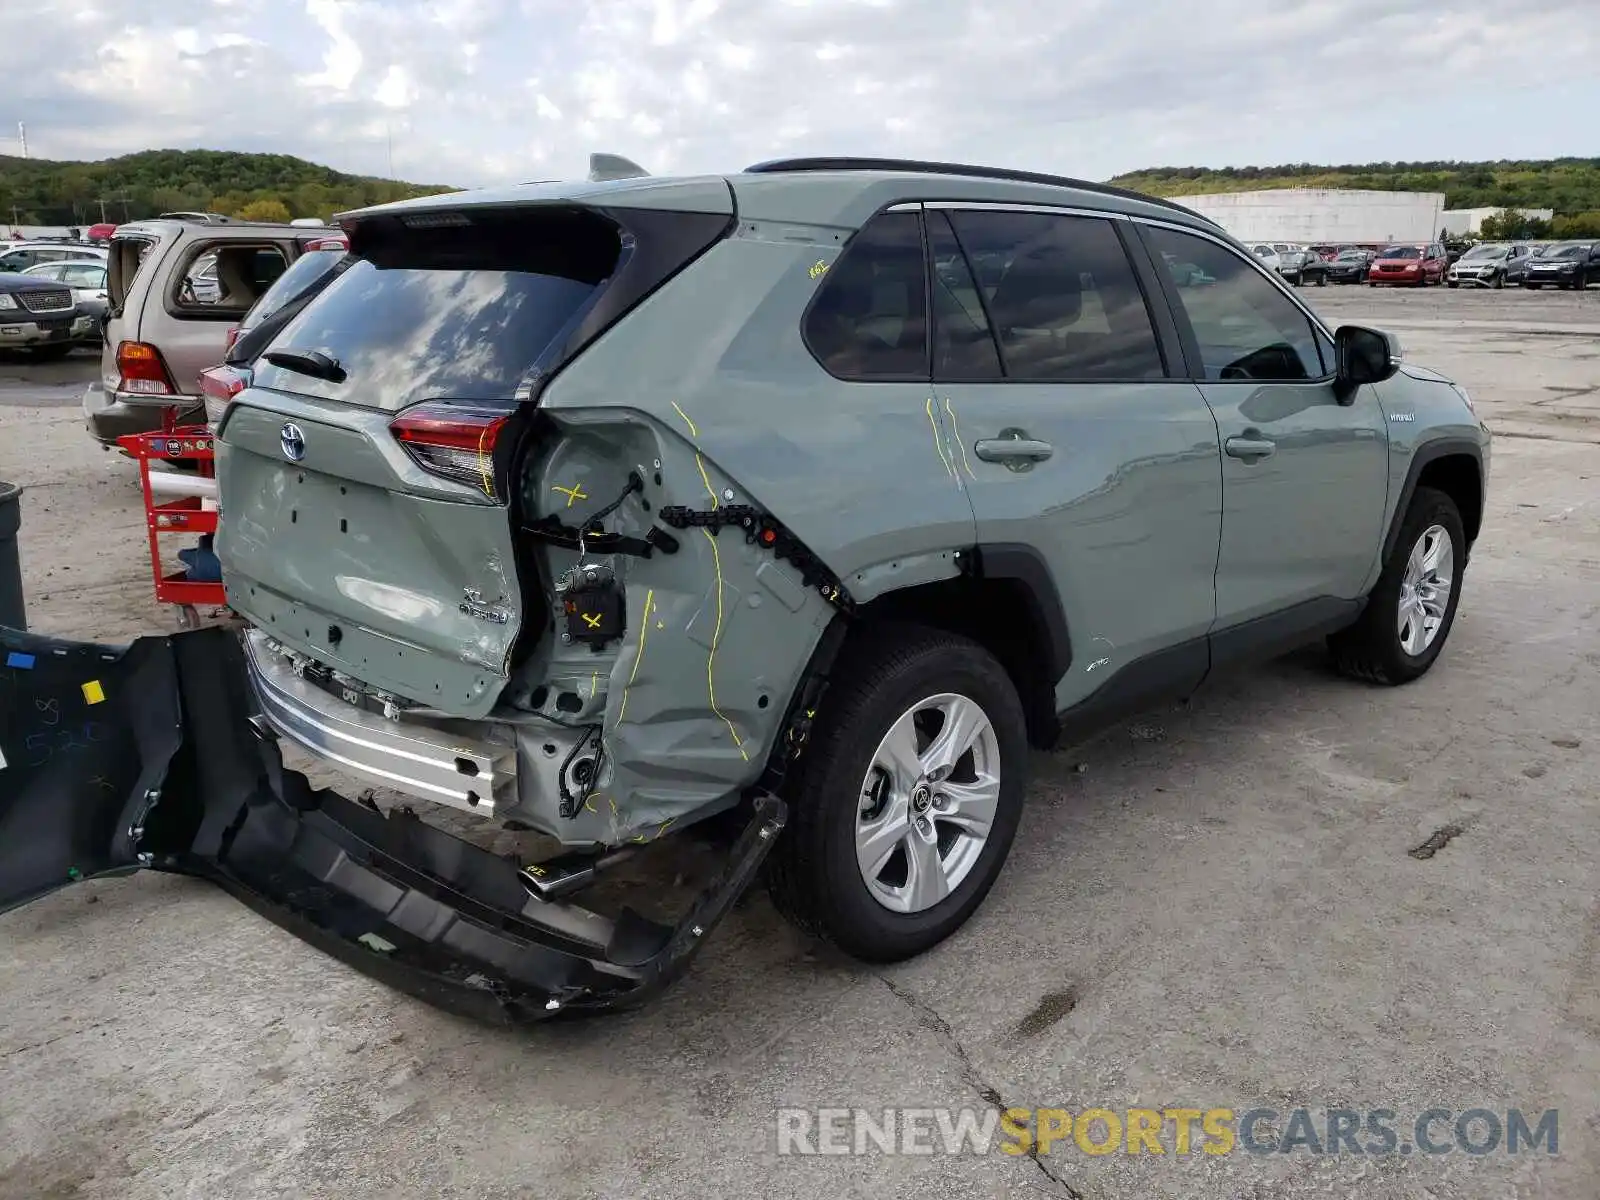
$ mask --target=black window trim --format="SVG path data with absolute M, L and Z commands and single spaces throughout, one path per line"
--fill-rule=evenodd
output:
M 1158 283 L 1177 329 L 1188 369 L 1188 380 L 1197 384 L 1259 387 L 1269 383 L 1300 386 L 1332 383 L 1337 372 L 1325 366 L 1322 376 L 1301 380 L 1214 380 L 1206 378 L 1199 344 L 1169 271 L 1156 272 Z M 1191 235 L 1210 241 L 1249 265 L 1272 284 L 1308 321 L 1313 329 L 1334 343 L 1334 335 L 1324 322 L 1300 300 L 1278 274 L 1261 267 L 1253 254 L 1243 252 L 1226 240 L 1189 225 L 1140 217 L 1128 218 L 1137 228 L 1140 241 L 1152 266 L 1160 253 L 1145 236 L 1145 227 L 1157 227 Z M 1322 349 L 1318 346 L 1319 363 Z
M 946 208 L 940 207 L 933 210 L 941 213 L 973 286 L 995 354 L 995 360 L 1000 372 L 1000 378 L 989 382 L 1008 382 L 1009 376 L 1004 351 L 994 324 L 988 301 L 984 294 L 969 254 Z M 926 210 L 924 206 L 923 230 L 928 257 L 927 272 L 931 293 L 936 266 L 931 259 L 931 240 L 928 235 Z M 937 322 L 930 296 L 929 318 L 931 333 L 935 336 L 930 336 L 930 374 L 934 360 L 933 352 L 937 339 Z M 935 379 L 934 383 L 953 383 L 959 381 Z M 963 382 L 986 382 L 968 380 Z
M 166 277 L 161 286 L 163 308 L 167 315 L 175 319 L 237 323 L 248 311 L 249 305 L 244 309 L 229 308 L 220 310 L 214 305 L 186 305 L 177 298 L 182 280 L 198 258 L 211 251 L 229 247 L 254 245 L 259 249 L 276 248 L 284 258 L 286 270 L 304 251 L 300 241 L 293 239 L 285 240 L 269 237 L 202 237 L 194 238 L 180 244 L 175 265 L 169 268 L 162 264 Z M 152 278 L 151 287 L 157 286 Z

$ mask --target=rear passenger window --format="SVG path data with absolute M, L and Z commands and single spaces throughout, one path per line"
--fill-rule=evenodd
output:
M 929 379 L 926 307 L 927 282 L 919 213 L 907 212 L 880 214 L 857 232 L 825 275 L 805 319 L 804 336 L 810 351 L 830 374 L 842 379 L 867 381 L 924 380 Z
M 1003 376 L 997 346 L 975 278 L 944 211 L 931 210 L 926 213 L 928 241 L 933 270 L 932 281 L 934 333 L 933 379 L 946 382 L 976 382 L 1001 380 Z
M 1156 252 L 1164 261 L 1200 348 L 1204 379 L 1216 381 L 1299 381 L 1321 378 L 1332 371 L 1331 357 L 1325 370 L 1312 322 L 1286 295 L 1245 259 L 1217 242 L 1171 229 L 1152 226 L 1146 232 Z
M 281 249 L 271 245 L 224 243 L 199 250 L 189 257 L 173 283 L 173 301 L 178 309 L 196 316 L 241 317 L 287 268 L 287 261 Z
M 957 210 L 950 215 L 954 230 L 976 277 L 979 292 L 996 336 L 1006 377 L 1018 381 L 1048 382 L 1141 381 L 1165 378 L 1163 362 L 1146 303 L 1118 235 L 1109 220 L 1040 213 Z

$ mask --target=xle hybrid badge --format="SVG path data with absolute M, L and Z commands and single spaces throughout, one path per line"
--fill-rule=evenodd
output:
M 282 427 L 280 433 L 280 442 L 282 451 L 287 460 L 299 462 L 304 456 L 306 446 L 304 433 L 295 422 L 287 422 Z

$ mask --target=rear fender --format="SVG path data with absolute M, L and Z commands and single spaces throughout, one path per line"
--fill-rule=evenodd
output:
M 519 819 L 570 844 L 647 841 L 735 802 L 762 773 L 818 639 L 847 597 L 819 563 L 780 557 L 789 540 L 763 544 L 759 522 L 770 520 L 746 490 L 680 436 L 642 413 L 605 408 L 544 413 L 535 451 L 520 471 L 521 562 L 534 561 L 536 578 L 555 622 L 529 647 L 504 696 L 519 715 Z M 594 638 L 584 621 L 600 608 L 588 586 L 614 579 L 621 624 L 614 637 Z M 568 773 L 586 759 L 593 783 L 589 787 Z M 572 534 L 581 528 L 591 531 L 580 551 Z M 576 597 L 578 612 L 565 613 L 565 597 Z

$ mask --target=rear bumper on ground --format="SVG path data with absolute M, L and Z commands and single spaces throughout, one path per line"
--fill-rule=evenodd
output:
M 0 911 L 73 880 L 148 868 L 211 879 L 281 926 L 372 976 L 444 1008 L 501 1024 L 638 1004 L 670 983 L 754 878 L 786 821 L 783 802 L 762 794 L 722 868 L 675 925 L 660 924 L 624 907 L 614 919 L 554 898 L 513 862 L 401 813 L 388 814 L 309 785 L 305 777 L 284 767 L 275 742 L 257 726 L 243 648 L 231 630 L 212 628 L 110 648 L 0 631 L 0 654 L 29 665 L 13 672 L 15 713 L 41 711 L 81 692 L 95 698 L 95 720 L 74 735 L 72 754 L 50 739 L 26 744 L 34 753 L 11 763 L 0 811 L 6 836 L 0 847 Z

